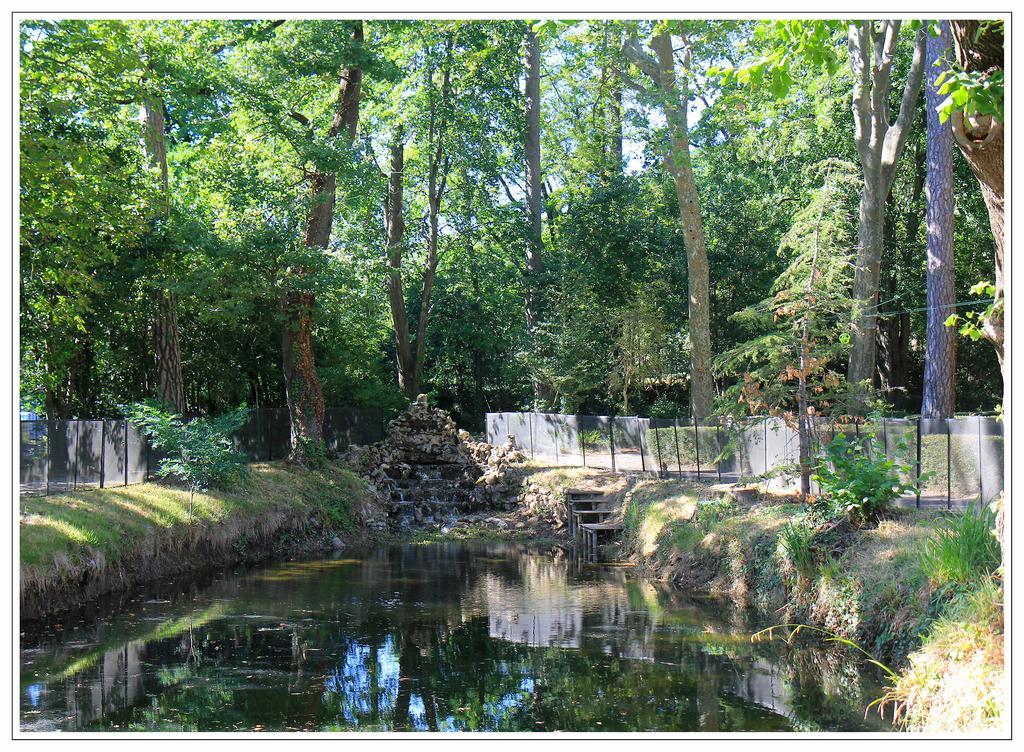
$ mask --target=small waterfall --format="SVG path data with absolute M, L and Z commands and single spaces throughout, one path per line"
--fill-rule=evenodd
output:
M 501 509 L 515 500 L 504 498 L 514 490 L 505 483 L 505 471 L 510 466 L 526 459 L 511 442 L 499 448 L 483 442 L 475 442 L 467 432 L 459 430 L 446 411 L 427 406 L 425 396 L 421 396 L 390 423 L 384 439 L 376 444 L 358 449 L 357 463 L 385 501 L 390 525 L 396 529 L 416 525 L 440 525 L 457 517 L 479 511 Z

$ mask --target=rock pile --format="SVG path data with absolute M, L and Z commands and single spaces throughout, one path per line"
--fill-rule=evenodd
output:
M 445 411 L 427 406 L 425 395 L 421 396 L 390 423 L 385 438 L 376 444 L 364 447 L 353 447 L 346 456 L 385 501 L 392 526 L 405 527 L 415 524 L 440 524 L 458 515 L 484 509 L 505 508 L 515 503 L 514 467 L 526 459 L 511 440 L 501 447 L 474 441 L 468 432 L 459 430 Z
M 567 509 L 563 492 L 556 492 L 552 489 L 530 481 L 519 497 L 519 505 L 524 512 L 548 524 L 557 529 L 564 529 L 567 524 Z

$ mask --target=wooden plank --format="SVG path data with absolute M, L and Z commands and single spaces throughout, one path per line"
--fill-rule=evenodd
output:
M 599 523 L 581 523 L 580 527 L 588 531 L 597 532 L 597 531 L 614 530 L 622 530 L 624 527 L 622 523 L 616 522 L 601 522 Z

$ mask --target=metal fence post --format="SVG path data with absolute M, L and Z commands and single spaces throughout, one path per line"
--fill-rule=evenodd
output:
M 560 465 L 560 455 L 559 448 L 560 438 L 561 416 L 556 416 L 556 420 L 554 422 L 555 431 L 554 444 L 556 465 Z
M 273 444 L 270 429 L 270 422 L 266 420 L 266 416 L 263 409 L 259 409 L 257 414 L 258 416 L 258 433 L 262 436 L 264 441 L 266 441 L 267 457 L 269 463 L 272 459 L 272 450 Z
M 642 425 L 639 417 L 633 418 L 636 422 L 638 434 L 638 438 L 640 453 L 642 472 L 646 472 L 646 466 L 644 454 L 644 446 Z
M 534 414 L 532 411 L 529 415 L 530 448 L 531 458 L 532 460 L 535 456 L 534 429 Z
M 577 426 L 577 438 L 579 442 L 582 455 L 582 461 L 583 467 L 586 467 L 586 442 L 585 431 L 580 431 L 579 416 L 574 414 Z
M 719 482 L 723 481 L 722 480 L 721 463 L 720 458 L 721 460 L 722 448 L 720 434 L 720 426 L 716 425 L 715 427 L 716 433 L 716 447 L 718 450 L 715 463 Z
M 104 488 L 105 478 L 105 451 L 106 429 L 106 420 L 101 420 L 101 440 L 99 485 L 101 489 Z
M 887 429 L 886 418 L 882 417 L 881 422 L 882 420 L 883 446 L 883 456 L 887 461 L 889 458 L 888 448 L 887 433 Z
M 700 480 L 701 476 L 700 454 L 699 433 L 699 421 L 695 419 L 694 424 L 695 453 L 697 468 L 697 479 Z
M 768 421 L 767 417 L 763 419 L 764 429 L 764 473 L 767 474 L 768 470 L 768 464 L 767 441 Z
M 916 498 L 915 507 L 919 509 L 921 505 L 921 485 L 920 481 L 922 458 L 922 428 L 921 423 L 922 419 L 919 417 L 917 420 L 917 427 L 916 434 L 917 438 L 915 478 Z
M 653 428 L 656 442 L 657 460 L 658 463 L 657 468 L 657 476 L 660 480 L 662 476 L 662 468 L 663 466 L 661 449 L 660 444 L 660 439 L 657 426 Z
M 126 488 L 129 483 L 129 424 L 127 418 L 124 421 L 124 484 Z
M 948 417 L 945 421 L 946 428 L 947 462 L 947 510 L 951 509 L 951 441 L 950 420 Z
M 52 465 L 51 459 L 52 449 L 52 443 L 51 439 L 52 433 L 52 420 L 46 420 L 46 445 L 47 449 L 46 454 L 46 482 L 45 495 L 50 495 L 50 480 Z
M 78 464 L 80 437 L 80 421 L 76 420 L 75 423 L 75 435 L 76 443 L 73 464 L 73 490 L 77 490 Z
M 681 461 L 678 438 L 678 418 L 673 418 L 673 427 L 675 450 L 677 461 L 677 475 L 681 480 L 682 476 L 682 470 Z
M 978 439 L 978 466 L 979 488 L 979 503 L 984 503 L 985 498 L 984 491 L 983 456 L 982 421 L 982 416 L 976 416 Z
M 611 415 L 608 419 L 609 433 L 609 442 L 611 458 L 612 472 L 616 471 L 615 451 L 614 438 L 614 417 Z

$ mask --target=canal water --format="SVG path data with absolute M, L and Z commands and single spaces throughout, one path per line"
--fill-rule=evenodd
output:
M 456 542 L 382 547 L 365 556 L 275 564 L 256 569 L 223 572 L 184 584 L 171 582 L 100 603 L 91 611 L 21 626 L 20 722 L 24 731 L 393 731 L 695 731 L 888 730 L 888 724 L 864 709 L 880 692 L 878 674 L 848 653 L 812 641 L 792 647 L 778 641 L 751 643 L 750 634 L 766 625 L 717 601 L 695 600 L 652 583 L 623 568 L 580 565 L 561 552 L 508 543 Z

